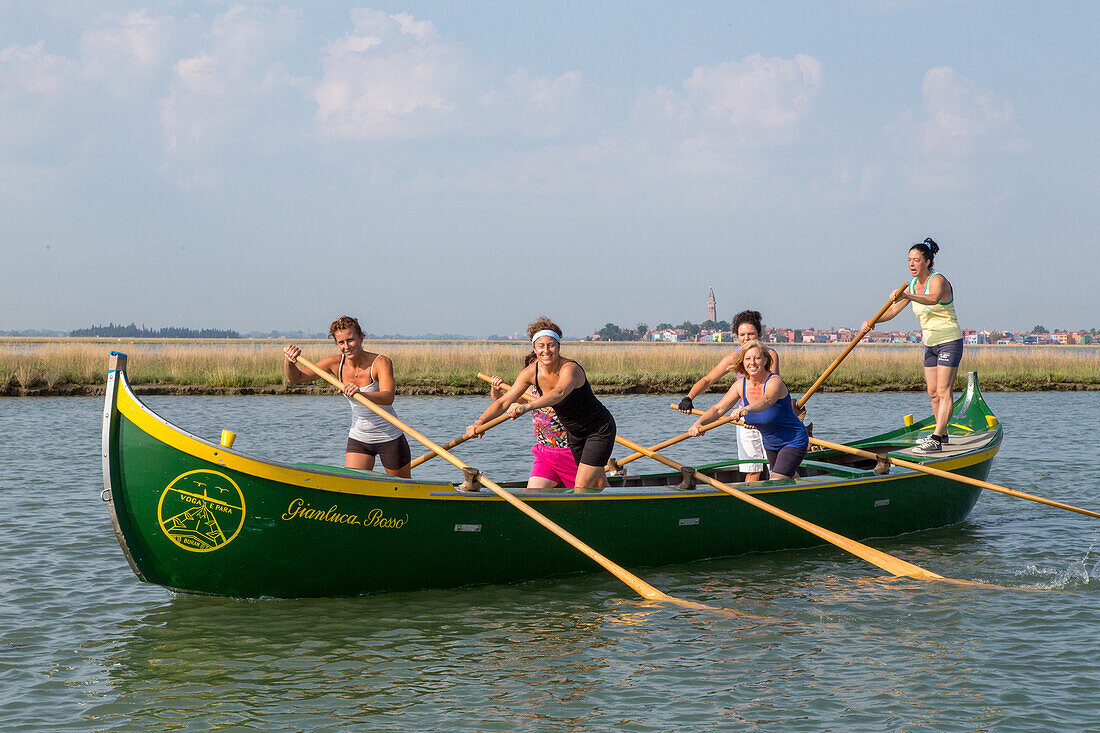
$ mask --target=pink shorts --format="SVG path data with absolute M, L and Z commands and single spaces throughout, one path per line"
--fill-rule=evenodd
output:
M 547 446 L 542 444 L 535 444 L 532 449 L 534 460 L 530 475 L 559 483 L 562 487 L 573 488 L 576 482 L 577 467 L 570 449 Z

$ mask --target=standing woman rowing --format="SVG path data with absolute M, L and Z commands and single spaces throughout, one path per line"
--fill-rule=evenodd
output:
M 344 384 L 342 392 L 351 404 L 353 420 L 346 446 L 345 467 L 357 469 L 374 470 L 376 456 L 380 456 L 385 471 L 390 475 L 407 478 L 411 476 L 411 451 L 405 435 L 397 428 L 351 398 L 357 393 L 396 417 L 392 406 L 396 389 L 391 360 L 386 356 L 366 351 L 362 348 L 364 336 L 357 319 L 344 315 L 331 324 L 329 334 L 341 353 L 324 358 L 317 363 L 318 367 L 334 375 Z M 284 375 L 291 384 L 304 384 L 319 378 L 312 372 L 303 372 L 295 363 L 302 350 L 291 343 L 284 348 Z
M 923 243 L 911 245 L 908 255 L 908 266 L 912 278 L 878 322 L 889 321 L 901 312 L 909 301 L 922 327 L 923 342 L 926 347 L 923 362 L 927 389 L 936 423 L 934 433 L 920 441 L 913 452 L 932 453 L 942 450 L 942 445 L 948 443 L 948 427 L 953 407 L 953 386 L 963 352 L 963 337 L 955 311 L 952 285 L 942 274 L 933 271 L 934 257 L 941 247 L 930 238 L 926 238 Z M 862 325 L 868 331 L 872 324 L 868 321 Z
M 568 445 L 577 464 L 575 488 L 580 489 L 594 489 L 609 486 L 603 469 L 611 456 L 616 435 L 615 420 L 605 406 L 595 397 L 582 367 L 575 361 L 562 358 L 560 354 L 561 329 L 546 317 L 541 317 L 527 327 L 527 334 L 531 341 L 536 359 L 520 372 L 511 388 L 491 404 L 475 422 L 467 428 L 466 434 L 472 437 L 478 427 L 506 412 L 513 419 L 538 408 L 552 407 L 566 431 Z M 531 387 L 542 395 L 529 403 L 520 402 L 521 395 Z

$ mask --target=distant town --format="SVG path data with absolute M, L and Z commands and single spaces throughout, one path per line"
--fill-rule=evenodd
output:
M 602 341 L 706 342 L 736 342 L 736 336 L 729 322 L 717 320 L 717 301 L 711 286 L 708 290 L 707 304 L 708 319 L 701 324 L 683 323 L 678 326 L 663 322 L 652 329 L 643 322 L 630 329 L 609 322 L 601 329 L 585 337 L 585 341 Z M 966 344 L 1081 345 L 1100 343 L 1100 333 L 1097 329 L 1066 331 L 1059 330 L 1051 331 L 1041 325 L 1036 325 L 1030 332 L 1023 333 L 986 330 L 962 329 Z M 858 329 L 842 328 L 823 329 L 803 328 L 765 328 L 761 340 L 771 343 L 843 343 L 852 341 L 858 333 Z M 879 330 L 870 332 L 865 338 L 865 342 L 905 344 L 922 342 L 921 331 Z
M 69 337 L 74 338 L 279 339 L 327 339 L 324 333 L 290 332 L 277 331 L 240 333 L 222 329 L 192 329 L 177 327 L 158 329 L 136 329 L 113 327 L 80 329 L 68 332 L 49 330 L 0 330 L 0 337 L 45 338 Z M 708 343 L 737 342 L 729 323 L 724 321 L 706 321 L 700 324 L 685 322 L 677 326 L 663 323 L 652 329 L 645 324 L 639 324 L 634 328 L 623 328 L 611 323 L 598 330 L 579 338 L 584 341 L 625 342 Z M 1050 331 L 1042 326 L 1037 326 L 1027 333 L 990 330 L 962 329 L 966 344 L 1037 345 L 1100 345 L 1100 329 L 1061 331 Z M 770 343 L 832 344 L 850 342 L 859 333 L 857 329 L 841 327 L 828 329 L 765 327 L 763 341 Z M 484 338 L 455 334 L 428 334 L 416 335 L 367 333 L 367 340 L 453 340 L 526 341 L 524 335 L 517 333 L 506 335 L 493 334 Z M 864 342 L 890 344 L 921 343 L 921 331 L 875 330 L 865 337 Z
M 736 336 L 726 321 L 708 322 L 701 324 L 686 323 L 676 326 L 661 324 L 652 330 L 645 324 L 640 324 L 634 329 L 625 329 L 610 323 L 584 338 L 589 341 L 645 341 L 695 343 L 736 342 Z M 1097 329 L 1066 331 L 1049 331 L 1041 325 L 1026 333 L 986 330 L 962 329 L 965 343 L 974 345 L 991 344 L 1050 345 L 1087 345 L 1100 343 L 1100 333 Z M 858 329 L 844 328 L 822 329 L 774 328 L 765 327 L 762 341 L 773 343 L 795 343 L 818 344 L 851 342 L 858 333 Z M 921 331 L 875 330 L 866 336 L 864 342 L 902 344 L 922 342 Z
M 325 339 L 327 334 L 298 331 L 239 332 L 227 329 L 195 329 L 184 327 L 151 328 L 144 325 L 110 323 L 104 326 L 95 326 L 70 331 L 30 330 L 0 330 L 0 337 L 18 337 L 227 339 Z M 692 343 L 720 343 L 737 341 L 730 322 L 711 318 L 698 324 L 686 321 L 678 325 L 663 322 L 652 328 L 643 322 L 630 329 L 608 322 L 603 328 L 580 337 L 584 341 Z M 1011 332 L 991 330 L 962 329 L 966 344 L 1070 345 L 1087 345 L 1100 344 L 1100 330 L 1095 328 L 1074 330 L 1049 330 L 1040 324 L 1026 332 Z M 763 335 L 764 342 L 816 344 L 845 343 L 854 339 L 859 330 L 845 327 L 824 329 L 806 328 L 766 328 Z M 492 341 L 527 340 L 522 333 L 476 337 L 457 334 L 425 334 L 415 335 L 366 333 L 368 340 L 487 340 Z M 921 342 L 921 332 L 902 330 L 874 330 L 864 340 L 871 343 L 902 344 Z M 712 291 L 708 298 L 708 312 L 713 316 L 716 309 Z

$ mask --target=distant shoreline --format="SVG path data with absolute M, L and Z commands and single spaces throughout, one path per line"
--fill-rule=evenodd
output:
M 281 341 L 251 342 L 170 341 L 91 341 L 67 339 L 50 341 L 0 340 L 0 396 L 78 396 L 103 395 L 109 351 L 116 349 L 129 353 L 128 374 L 135 391 L 144 395 L 266 395 L 331 394 L 329 387 L 319 384 L 287 388 L 283 383 Z M 685 344 L 565 342 L 562 354 L 582 363 L 597 394 L 683 394 L 730 349 L 730 344 Z M 367 348 L 387 354 L 394 362 L 399 395 L 487 395 L 487 386 L 476 373 L 499 374 L 509 381 L 515 376 L 529 347 L 523 342 L 368 342 Z M 956 387 L 963 388 L 969 370 L 977 370 L 984 391 L 1100 391 L 1100 346 L 967 346 Z M 924 391 L 920 345 L 860 344 L 822 386 L 825 392 Z M 841 352 L 843 345 L 777 344 L 782 376 L 794 394 L 804 392 Z M 318 359 L 334 352 L 329 342 L 302 342 L 307 358 Z M 729 384 L 729 376 L 711 391 L 720 392 Z
M 248 387 L 214 387 L 206 385 L 131 384 L 135 393 L 142 396 L 277 396 L 334 395 L 334 390 L 311 385 L 289 389 L 279 385 Z M 102 397 L 105 393 L 105 384 L 72 385 L 67 384 L 50 387 L 38 387 L 16 390 L 6 389 L 0 392 L 0 398 L 41 397 Z M 1054 382 L 1043 384 L 1030 384 L 1024 387 L 983 382 L 979 385 L 984 393 L 1016 392 L 1083 391 L 1100 391 L 1100 384 Z M 923 392 L 925 388 L 923 384 L 886 384 L 853 388 L 846 385 L 825 385 L 817 393 L 870 393 L 893 392 Z M 425 387 L 398 388 L 398 396 L 455 396 L 484 395 L 486 391 L 474 389 Z M 656 389 L 648 390 L 641 385 L 634 388 L 609 387 L 593 384 L 593 391 L 599 395 L 652 394 L 684 395 L 691 384 L 679 390 Z M 797 397 L 803 390 L 792 386 L 791 390 Z M 725 389 L 714 389 L 710 394 L 721 394 Z

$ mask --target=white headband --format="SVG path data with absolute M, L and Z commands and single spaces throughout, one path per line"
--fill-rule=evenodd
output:
M 545 336 L 548 336 L 552 338 L 560 344 L 560 339 L 559 335 L 555 332 L 548 329 L 544 329 L 539 331 L 532 336 L 532 345 L 538 339 Z

